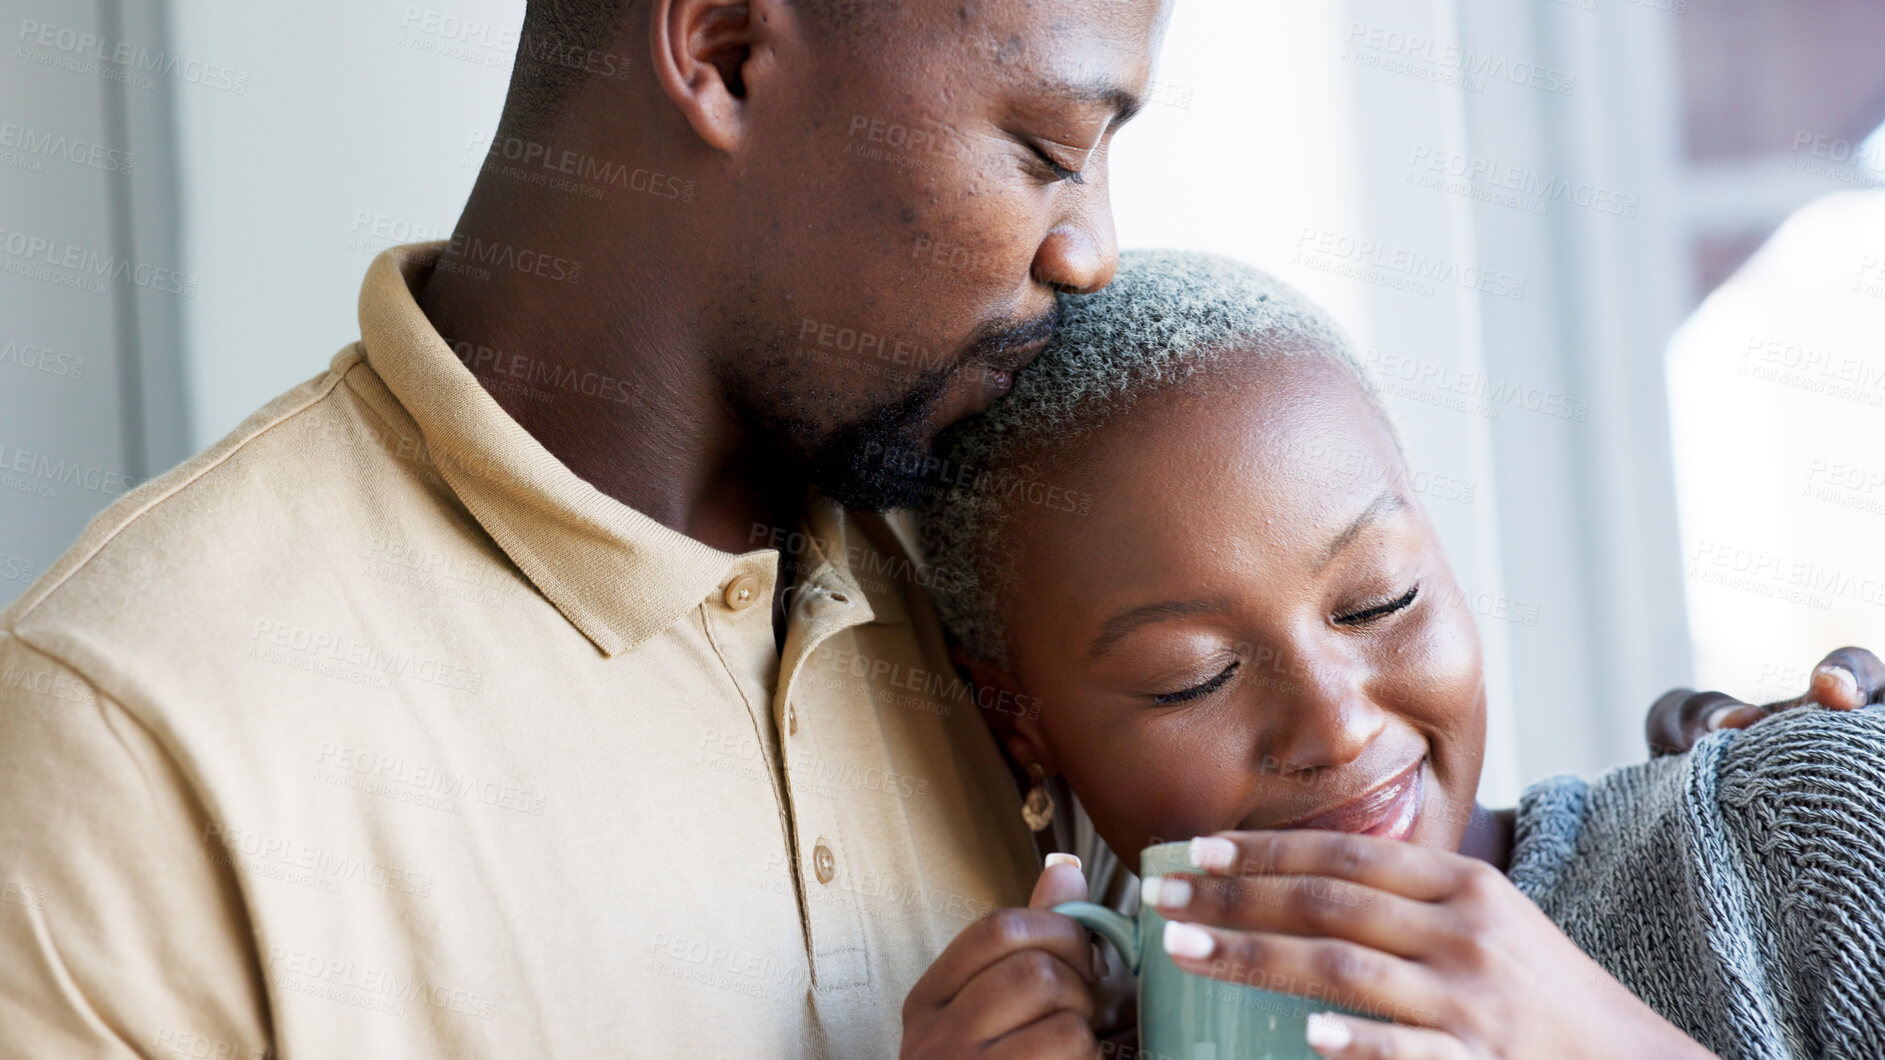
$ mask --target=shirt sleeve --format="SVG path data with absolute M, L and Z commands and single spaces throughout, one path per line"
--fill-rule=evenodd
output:
M 205 837 L 206 816 L 178 764 L 155 733 L 72 669 L 10 634 L 0 632 L 0 1028 L 0 1058 L 188 1056 L 254 1060 L 271 1056 L 265 990 L 239 886 Z

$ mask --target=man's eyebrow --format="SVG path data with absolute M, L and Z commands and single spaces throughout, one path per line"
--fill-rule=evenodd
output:
M 1319 572 L 1347 547 L 1369 526 L 1385 515 L 1406 507 L 1407 501 L 1395 487 L 1389 487 L 1379 495 L 1343 530 L 1333 539 L 1322 560 L 1315 569 Z
M 1111 650 L 1124 636 L 1146 625 L 1221 610 L 1218 605 L 1202 601 L 1151 603 L 1133 608 L 1113 617 L 1107 621 L 1090 649 L 1090 656 L 1096 658 Z
M 1145 99 L 1112 82 L 1051 82 L 1045 86 L 1050 94 L 1066 102 L 1085 105 L 1097 104 L 1109 108 L 1114 115 L 1109 127 L 1115 129 L 1129 121 L 1139 113 L 1145 104 Z

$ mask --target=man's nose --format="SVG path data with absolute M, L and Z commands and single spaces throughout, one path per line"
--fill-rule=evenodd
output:
M 1101 185 L 1076 212 L 1050 230 L 1038 249 L 1033 265 L 1034 279 L 1065 293 L 1088 294 L 1104 288 L 1114 277 L 1118 264 L 1118 246 L 1109 197 L 1101 178 Z

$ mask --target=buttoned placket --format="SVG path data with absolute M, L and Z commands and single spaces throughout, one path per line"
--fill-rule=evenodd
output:
M 866 981 L 867 955 L 859 942 L 864 935 L 856 902 L 845 881 L 845 838 L 831 796 L 820 788 L 820 767 L 829 752 L 820 751 L 817 710 L 805 708 L 804 667 L 824 642 L 850 628 L 870 622 L 876 617 L 864 593 L 846 573 L 824 561 L 799 581 L 773 703 L 798 854 L 798 882 L 802 890 L 815 988 L 826 990 L 862 985 Z M 829 763 L 840 772 L 844 763 Z

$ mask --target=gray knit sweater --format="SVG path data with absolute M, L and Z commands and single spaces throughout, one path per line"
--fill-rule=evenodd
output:
M 1764 721 L 1747 731 L 1712 734 L 1689 754 L 1611 770 L 1590 781 L 1556 776 L 1526 790 L 1519 806 L 1510 878 L 1581 947 L 1645 1002 L 1723 1058 L 1885 1057 L 1885 707 L 1845 714 L 1800 708 Z

